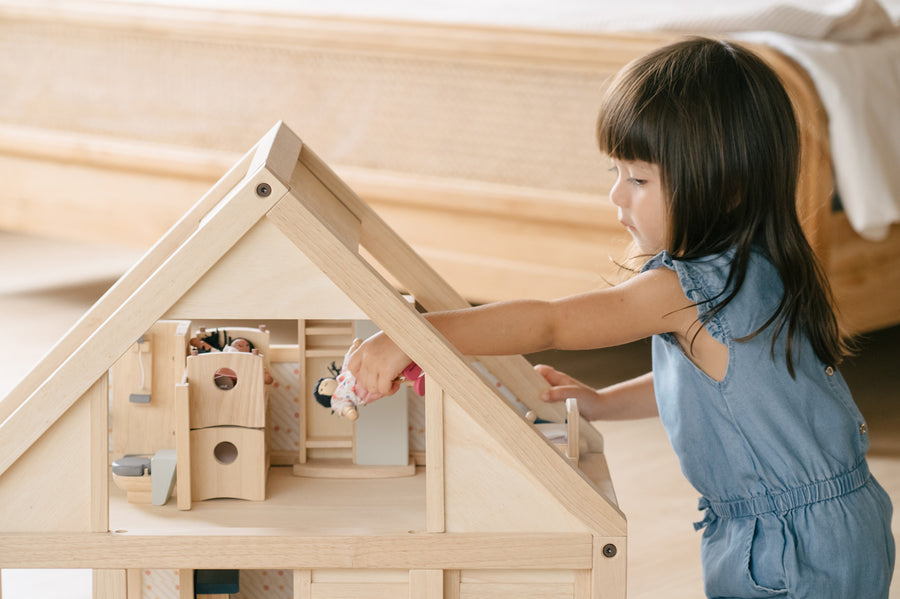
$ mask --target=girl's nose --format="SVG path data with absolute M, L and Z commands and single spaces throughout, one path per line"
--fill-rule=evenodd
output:
M 609 199 L 614 205 L 618 207 L 622 207 L 626 201 L 626 195 L 619 181 L 617 181 L 610 190 L 609 195 Z

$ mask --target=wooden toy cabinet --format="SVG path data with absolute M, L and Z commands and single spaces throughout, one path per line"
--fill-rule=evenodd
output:
M 179 506 L 188 510 L 192 501 L 214 498 L 238 498 L 252 500 L 265 500 L 266 482 L 269 466 L 266 439 L 267 390 L 263 381 L 263 356 L 246 353 L 206 353 L 187 357 L 187 382 L 176 386 L 176 450 L 182 461 L 177 470 L 190 476 L 178 476 Z
M 139 599 L 141 569 L 172 568 L 182 572 L 182 597 L 193 596 L 188 574 L 192 569 L 281 569 L 293 572 L 293 596 L 298 599 L 325 597 L 564 597 L 594 599 L 625 596 L 626 521 L 615 500 L 598 432 L 581 418 L 577 424 L 578 450 L 565 453 L 546 440 L 482 373 L 445 341 L 398 290 L 411 294 L 425 310 L 453 309 L 468 304 L 444 282 L 284 124 L 279 123 L 170 230 L 78 323 L 0 405 L 0 568 L 93 568 L 95 598 Z M 134 506 L 109 489 L 109 372 L 142 335 L 163 326 L 177 335 L 149 335 L 155 345 L 187 343 L 183 322 L 204 319 L 295 319 L 305 348 L 334 321 L 370 318 L 427 372 L 425 407 L 425 465 L 405 477 L 328 479 L 293 476 L 292 468 L 272 467 L 264 484 L 266 501 L 219 500 L 195 502 L 187 512 L 174 506 Z M 565 422 L 566 406 L 541 403 L 538 394 L 547 385 L 521 356 L 479 357 L 479 363 L 543 420 Z M 161 440 L 149 441 L 159 447 L 186 431 L 177 422 L 190 386 L 192 366 L 187 364 L 189 388 L 176 387 L 173 410 L 159 408 Z M 300 464 L 311 448 L 308 426 L 300 428 L 304 443 L 292 462 Z M 164 382 L 152 380 L 152 386 L 182 384 L 176 359 Z M 260 406 L 251 408 L 237 418 L 249 431 Z M 201 405 L 190 408 L 190 435 L 205 413 Z M 273 283 L 276 268 L 288 277 L 290 285 Z M 198 472 L 179 465 L 176 479 Z M 194 455 L 201 442 L 191 437 L 189 450 Z M 46 493 L 46 488 L 65 488 L 66 494 Z M 244 291 L 233 293 L 236 280 Z

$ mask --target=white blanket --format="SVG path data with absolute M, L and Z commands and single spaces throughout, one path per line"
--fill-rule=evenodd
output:
M 851 225 L 862 236 L 875 241 L 886 237 L 891 223 L 900 222 L 900 33 L 870 41 L 851 43 L 806 40 L 774 33 L 762 33 L 749 36 L 756 41 L 768 44 L 795 58 L 808 72 L 814 81 L 829 118 L 829 132 L 833 165 L 838 194 Z
M 319 0 L 117 0 L 140 4 L 177 4 L 181 6 L 262 11 L 314 15 L 450 23 L 504 27 L 519 27 L 587 32 L 607 31 L 645 31 L 658 30 L 704 32 L 724 32 L 754 30 L 767 30 L 816 39 L 829 37 L 834 29 L 850 18 L 858 18 L 860 10 L 867 5 L 879 4 L 886 9 L 895 25 L 900 24 L 900 0 L 728 0 L 688 0 L 680 2 L 669 0 L 639 0 L 628 2 L 617 0 L 438 0 L 330 0 L 326 2 Z

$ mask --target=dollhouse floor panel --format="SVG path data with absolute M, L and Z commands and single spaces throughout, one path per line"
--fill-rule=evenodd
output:
M 318 479 L 294 477 L 289 467 L 272 467 L 269 472 L 266 501 L 248 501 L 236 499 L 215 499 L 193 503 L 190 511 L 178 510 L 174 496 L 163 506 L 129 503 L 122 491 L 110 483 L 110 530 L 139 534 L 288 534 L 301 532 L 305 535 L 363 535 L 394 534 L 425 530 L 425 470 L 419 467 L 415 476 L 383 479 Z

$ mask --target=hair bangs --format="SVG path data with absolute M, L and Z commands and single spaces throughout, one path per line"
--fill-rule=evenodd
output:
M 647 98 L 640 81 L 627 77 L 615 79 L 606 95 L 597 122 L 597 140 L 600 151 L 613 158 L 624 160 L 636 160 L 660 164 L 661 148 L 659 115 L 652 108 L 652 98 Z

